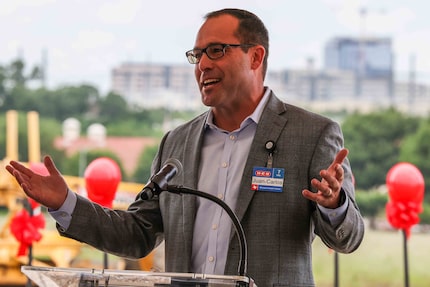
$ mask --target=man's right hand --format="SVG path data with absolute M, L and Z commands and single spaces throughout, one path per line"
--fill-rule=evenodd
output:
M 47 207 L 52 210 L 59 209 L 63 204 L 67 196 L 68 186 L 60 172 L 59 172 L 50 156 L 44 156 L 44 164 L 50 174 L 46 176 L 40 175 L 16 161 L 10 161 L 9 165 L 6 166 L 6 169 L 10 174 L 14 176 L 21 187 L 28 196 L 42 205 Z

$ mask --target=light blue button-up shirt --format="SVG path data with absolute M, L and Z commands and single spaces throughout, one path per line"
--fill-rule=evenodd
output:
M 243 172 L 249 152 L 261 114 L 268 99 L 269 88 L 266 92 L 254 112 L 243 121 L 237 130 L 230 132 L 220 129 L 213 123 L 213 116 L 211 112 L 208 117 L 204 136 L 199 174 L 198 189 L 211 194 L 223 200 L 233 211 L 235 208 Z M 192 268 L 194 272 L 210 274 L 223 274 L 226 261 L 232 225 L 231 219 L 221 207 L 206 199 L 199 198 L 193 237 Z

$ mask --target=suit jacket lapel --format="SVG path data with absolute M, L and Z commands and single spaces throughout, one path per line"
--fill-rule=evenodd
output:
M 241 221 L 255 193 L 256 192 L 251 190 L 251 180 L 253 167 L 258 166 L 265 166 L 267 162 L 268 154 L 267 150 L 265 148 L 265 144 L 268 140 L 272 140 L 276 143 L 287 122 L 287 118 L 281 115 L 286 112 L 285 105 L 272 92 L 259 121 L 242 177 L 240 190 L 235 213 Z
M 195 151 L 200 151 L 202 144 L 205 125 L 207 116 L 203 116 L 202 120 L 193 122 L 189 129 L 184 146 L 186 148 L 183 165 L 191 168 L 184 170 L 183 186 L 190 188 L 195 189 L 197 188 L 198 171 L 201 153 Z M 196 210 L 196 197 L 193 195 L 184 194 L 182 197 L 183 207 L 182 205 L 183 213 L 184 242 L 186 254 L 192 254 L 192 240 Z

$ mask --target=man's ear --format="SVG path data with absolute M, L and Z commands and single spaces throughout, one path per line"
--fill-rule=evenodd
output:
M 251 64 L 252 69 L 258 69 L 261 65 L 262 67 L 263 63 L 266 52 L 264 47 L 260 45 L 256 45 L 258 46 L 252 47 L 250 48 L 251 56 L 252 56 L 251 61 L 252 61 Z

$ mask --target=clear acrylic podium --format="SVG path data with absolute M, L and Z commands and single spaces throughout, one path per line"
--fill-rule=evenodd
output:
M 185 287 L 226 287 L 230 286 L 241 287 L 257 287 L 249 277 L 243 276 L 215 275 L 188 273 L 162 273 L 142 271 L 128 270 L 92 269 L 68 268 L 44 267 L 22 266 L 21 271 L 39 287 L 92 287 L 101 286 L 108 287 L 149 286 L 160 287 L 164 286 Z

